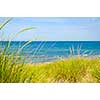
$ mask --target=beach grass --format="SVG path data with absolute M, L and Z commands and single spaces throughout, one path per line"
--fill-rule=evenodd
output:
M 17 53 L 13 53 L 6 54 L 6 53 L 10 46 L 11 41 L 8 42 L 4 49 L 0 49 L 0 83 L 96 83 L 100 82 L 100 58 L 82 57 L 81 56 L 73 57 L 74 53 L 74 49 L 70 49 L 71 55 L 69 58 L 61 59 L 56 61 L 44 63 L 34 64 L 36 63 L 30 64 L 32 63 L 25 63 L 25 60 L 27 60 L 27 58 L 23 59 L 19 54 L 24 47 L 32 41 L 33 40 L 30 40 L 27 42 L 20 48 L 19 49 Z M 13 19 L 8 19 L 7 21 L 0 25 L 0 31 L 7 23 Z M 16 33 L 18 33 L 18 34 L 28 30 L 29 30 L 34 28 L 25 28 L 27 29 L 23 29 Z M 80 52 L 80 49 L 78 49 L 78 56 Z
M 17 63 L 17 58 L 14 62 L 14 57 L 12 56 L 6 57 L 3 55 L 1 55 L 0 58 L 0 82 L 3 83 L 95 83 L 100 82 L 100 59 L 98 58 L 84 58 L 80 57 L 76 58 L 69 58 L 56 61 L 52 62 L 36 64 L 24 63 Z

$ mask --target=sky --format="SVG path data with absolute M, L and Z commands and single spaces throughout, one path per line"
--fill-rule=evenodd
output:
M 31 40 L 35 40 L 42 41 L 40 40 L 47 41 L 100 41 L 100 18 L 98 17 L 15 17 L 2 29 L 0 33 L 3 33 L 4 35 L 4 37 L 8 37 L 8 36 L 17 34 L 17 32 L 21 30 L 22 29 L 29 27 L 35 27 L 35 29 L 29 30 L 25 32 L 18 34 L 18 36 L 15 38 L 12 39 L 15 41 L 25 41 L 33 39 Z M 6 18 L 0 17 L 0 24 L 4 21 L 8 19 Z M 6 38 L 2 38 L 5 40 L 6 40 Z M 2 34 L 0 37 L 3 37 Z

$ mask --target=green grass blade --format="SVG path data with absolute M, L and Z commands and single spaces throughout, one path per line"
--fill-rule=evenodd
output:
M 0 25 L 0 30 L 6 26 L 13 18 L 9 18 L 9 19 Z
M 35 29 L 35 27 L 27 27 L 29 28 L 25 28 L 21 30 L 16 34 L 19 34 L 25 32 L 32 29 Z

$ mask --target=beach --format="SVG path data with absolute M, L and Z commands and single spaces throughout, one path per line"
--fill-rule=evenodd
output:
M 92 34 L 93 30 L 88 27 L 88 29 L 92 35 L 86 34 L 88 33 L 83 33 L 84 28 L 80 28 L 79 26 L 83 26 L 83 25 L 87 26 L 86 22 L 91 23 L 91 18 L 65 18 L 65 23 L 60 24 L 59 20 L 55 23 L 50 23 L 51 18 L 28 18 L 31 20 L 27 20 L 27 18 L 15 18 L 11 24 L 10 22 L 14 18 L 7 18 L 5 21 L 0 24 L 0 30 L 1 34 L 0 43 L 0 83 L 92 83 L 99 83 L 100 81 L 100 42 L 98 37 L 99 31 L 97 31 L 97 35 L 94 35 L 96 34 L 96 28 L 94 32 L 95 34 Z M 40 28 L 35 32 L 38 34 L 34 34 L 28 35 L 31 33 L 37 28 L 33 26 L 33 22 L 36 23 L 34 24 Z M 46 32 L 48 36 L 44 39 L 38 39 L 40 34 L 41 35 L 47 35 L 42 33 Z M 27 27 L 27 23 L 31 23 L 32 27 L 28 27 L 24 28 L 21 26 L 26 25 Z M 67 29 L 68 33 L 65 33 L 66 28 L 64 27 L 68 24 Z M 4 27 L 8 24 L 11 25 L 7 27 L 7 29 Z M 43 23 L 39 22 L 39 20 L 44 20 Z M 61 22 L 64 18 L 60 18 Z M 19 29 L 17 24 L 19 24 L 20 29 Z M 7 34 L 9 33 L 16 33 L 14 34 Z M 55 19 L 57 18 L 53 18 L 53 22 Z M 2 33 L 4 30 L 5 34 Z M 81 25 L 79 25 L 80 23 L 82 21 Z M 96 25 L 92 23 L 93 26 Z M 67 23 L 68 21 L 69 19 L 69 23 Z M 44 25 L 46 25 L 46 29 L 45 27 Z

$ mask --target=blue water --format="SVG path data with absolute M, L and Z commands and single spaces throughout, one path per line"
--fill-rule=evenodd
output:
M 32 42 L 24 47 L 21 52 L 20 54 L 21 54 L 22 56 L 31 57 L 33 62 L 44 62 L 53 61 L 58 59 L 65 58 L 71 56 L 71 54 L 75 54 L 73 55 L 76 56 L 78 55 L 78 51 L 80 51 L 80 55 L 83 56 L 99 56 L 100 54 L 100 41 L 61 41 L 63 42 L 59 41 L 38 41 L 36 42 Z M 18 49 L 22 47 L 26 42 L 23 41 L 19 42 L 21 41 L 13 42 L 15 41 L 11 42 L 9 50 L 9 52 L 18 52 Z M 7 42 L 5 42 L 1 41 L 0 44 L 0 48 L 4 48 L 7 44 Z M 73 51 L 72 53 L 72 49 L 70 52 L 70 48 L 74 48 Z

